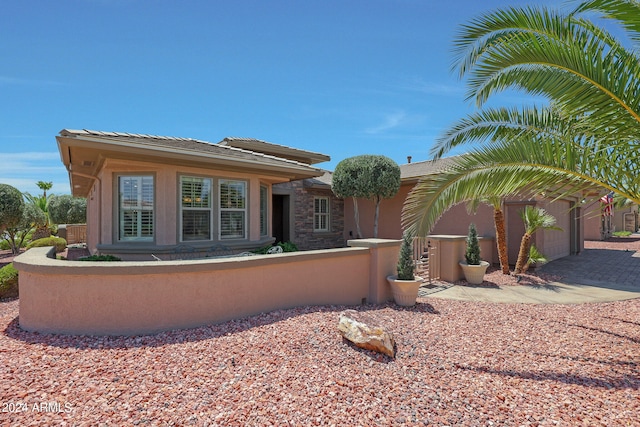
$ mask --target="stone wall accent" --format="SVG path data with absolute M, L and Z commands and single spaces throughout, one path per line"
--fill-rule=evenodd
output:
M 294 194 L 292 202 L 294 206 L 294 214 L 292 220 L 294 224 L 293 241 L 300 250 L 312 250 L 338 248 L 347 246 L 344 237 L 344 200 L 335 197 L 329 186 L 323 187 L 312 185 L 312 180 L 303 180 L 280 184 L 273 186 L 282 189 L 293 190 Z M 330 230 L 326 232 L 314 232 L 313 226 L 314 214 L 314 197 L 329 197 L 330 213 Z

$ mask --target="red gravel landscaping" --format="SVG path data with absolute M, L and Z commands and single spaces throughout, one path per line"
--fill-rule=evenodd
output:
M 139 337 L 103 337 L 48 335 L 22 331 L 18 325 L 18 300 L 0 302 L 0 425 L 15 426 L 44 425 L 98 425 L 295 426 L 318 425 L 551 426 L 640 426 L 640 299 L 611 303 L 572 305 L 498 304 L 420 298 L 415 308 L 401 308 L 392 304 L 358 308 L 375 316 L 396 336 L 397 356 L 393 359 L 357 348 L 342 339 L 337 329 L 339 313 L 348 307 L 326 306 L 282 310 L 222 324 Z M 640 249 L 640 240 L 626 240 L 606 249 Z M 593 242 L 602 245 L 616 242 Z
M 23 332 L 17 325 L 18 301 L 0 302 L 0 351 L 3 357 L 0 378 L 0 424 L 16 426 L 41 425 L 203 425 L 237 426 L 252 425 L 403 425 L 474 426 L 507 425 L 623 426 L 640 425 L 640 299 L 613 303 L 564 306 L 544 305 L 505 305 L 422 299 L 415 308 L 405 309 L 392 305 L 360 307 L 379 318 L 396 335 L 397 355 L 395 360 L 356 348 L 342 339 L 336 328 L 341 307 L 329 306 L 283 310 L 222 324 L 143 337 L 70 337 Z

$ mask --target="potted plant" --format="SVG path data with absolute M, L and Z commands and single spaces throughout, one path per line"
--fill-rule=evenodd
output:
M 397 275 L 388 276 L 387 279 L 391 287 L 394 299 L 397 304 L 403 306 L 414 306 L 418 295 L 418 291 L 423 279 L 415 275 L 415 266 L 413 258 L 413 240 L 409 232 L 404 232 L 397 267 Z
M 465 261 L 459 263 L 463 271 L 466 281 L 471 284 L 481 284 L 484 280 L 484 275 L 490 263 L 481 260 L 480 255 L 480 249 L 476 227 L 472 222 L 469 226 L 468 234 L 466 241 Z

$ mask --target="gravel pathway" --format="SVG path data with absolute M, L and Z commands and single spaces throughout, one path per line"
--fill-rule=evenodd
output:
M 47 425 L 138 425 L 285 426 L 327 425 L 544 426 L 640 426 L 640 300 L 567 306 L 475 303 L 420 298 L 417 306 L 408 310 L 392 305 L 360 307 L 381 320 L 396 336 L 397 356 L 395 360 L 356 348 L 342 340 L 336 328 L 341 307 L 328 306 L 283 310 L 217 325 L 142 337 L 71 337 L 23 332 L 17 325 L 18 300 L 0 302 L 0 352 L 3 360 L 0 375 L 0 424 L 12 426 Z

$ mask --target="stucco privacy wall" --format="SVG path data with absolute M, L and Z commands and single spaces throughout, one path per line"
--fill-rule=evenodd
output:
M 384 302 L 392 296 L 384 278 L 395 271 L 400 242 L 396 240 L 369 239 L 357 241 L 357 247 L 256 256 L 181 261 L 115 262 L 111 263 L 57 260 L 52 248 L 34 248 L 14 259 L 14 265 L 19 270 L 20 302 L 19 322 L 22 329 L 49 333 L 105 335 L 139 335 L 216 323 L 269 311 L 305 305 L 358 305 L 365 301 L 376 303 Z

